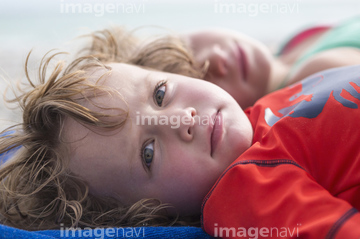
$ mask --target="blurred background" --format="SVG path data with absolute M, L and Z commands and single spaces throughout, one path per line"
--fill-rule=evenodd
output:
M 15 0 L 7 1 L 1 0 L 0 5 L 0 89 L 3 94 L 8 81 L 18 80 L 24 77 L 24 72 L 23 68 L 27 53 L 33 48 L 32 60 L 34 69 L 44 53 L 51 49 L 73 51 L 73 41 L 76 36 L 114 25 L 123 25 L 130 29 L 142 26 L 159 26 L 177 32 L 184 32 L 209 27 L 218 27 L 234 29 L 262 41 L 272 49 L 276 49 L 279 44 L 300 30 L 318 24 L 334 24 L 360 14 L 360 0 L 170 0 L 53 0 Z M 0 106 L 0 130 L 17 120 L 17 111 L 7 109 L 2 102 Z M 147 34 L 151 35 L 156 28 L 147 28 Z

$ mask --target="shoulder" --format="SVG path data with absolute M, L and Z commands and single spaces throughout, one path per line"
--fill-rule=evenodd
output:
M 284 62 L 288 64 L 292 64 L 296 62 L 296 61 L 303 53 L 305 51 L 311 47 L 326 33 L 333 28 L 330 26 L 318 26 L 310 28 L 309 28 L 299 33 L 289 40 L 283 47 L 279 52 L 279 59 Z
M 308 76 L 320 71 L 332 68 L 344 66 L 355 65 L 360 64 L 360 49 L 348 47 L 339 47 L 341 48 L 336 48 L 323 51 L 311 57 L 300 65 L 297 70 L 293 73 L 288 82 L 288 85 L 300 81 Z

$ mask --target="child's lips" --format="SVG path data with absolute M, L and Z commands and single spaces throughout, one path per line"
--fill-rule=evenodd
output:
M 247 66 L 247 59 L 246 54 L 242 48 L 237 43 L 237 54 L 236 54 L 239 66 L 240 72 L 241 76 L 242 74 L 242 78 L 245 82 L 247 79 L 247 75 L 248 71 Z
M 210 140 L 211 151 L 211 155 L 212 157 L 215 150 L 216 150 L 222 138 L 223 132 L 223 119 L 222 115 L 220 111 L 217 111 L 212 118 L 212 121 L 210 125 L 211 129 Z

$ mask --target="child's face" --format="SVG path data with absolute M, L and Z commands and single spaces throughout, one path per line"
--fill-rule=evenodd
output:
M 158 198 L 164 203 L 172 203 L 182 215 L 195 214 L 200 212 L 201 201 L 225 168 L 250 146 L 252 139 L 252 129 L 249 120 L 233 98 L 221 88 L 209 82 L 168 73 L 150 71 L 133 66 L 117 63 L 109 64 L 112 68 L 112 74 L 106 77 L 103 84 L 116 90 L 122 95 L 123 99 L 118 95 L 105 95 L 97 97 L 95 103 L 99 106 L 113 107 L 129 109 L 129 117 L 123 127 L 111 133 L 96 134 L 73 120 L 67 120 L 65 127 L 65 137 L 72 142 L 70 148 L 71 152 L 70 169 L 89 183 L 90 189 L 94 194 L 112 196 L 124 203 L 132 203 L 144 198 Z M 148 120 L 142 121 L 142 117 L 153 117 L 150 124 Z M 208 121 L 214 120 L 217 115 L 216 127 Z M 167 82 L 154 92 L 156 85 Z M 98 70 L 94 73 L 100 76 L 104 71 Z
M 182 35 L 187 43 L 193 51 L 195 58 L 199 63 L 204 63 L 207 59 L 210 63 L 208 72 L 205 76 L 205 80 L 209 81 L 219 86 L 224 89 L 233 96 L 240 105 L 244 108 L 253 105 L 255 101 L 267 93 L 267 89 L 271 71 L 272 56 L 267 48 L 258 41 L 234 31 L 219 29 L 206 30 L 198 31 Z

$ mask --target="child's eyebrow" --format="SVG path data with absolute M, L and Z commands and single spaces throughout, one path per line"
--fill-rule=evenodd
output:
M 141 125 L 136 125 L 136 123 L 130 120 L 127 122 L 131 122 L 129 134 L 130 139 L 126 140 L 127 143 L 126 152 L 123 153 L 125 157 L 128 162 L 130 173 L 130 178 L 138 176 L 138 170 L 141 170 L 141 172 L 144 172 L 144 175 L 148 175 L 146 171 L 143 166 L 143 160 L 141 154 L 142 145 L 147 140 L 143 137 L 142 136 Z
M 141 88 L 145 90 L 144 91 L 142 90 L 138 91 L 145 94 L 139 94 L 138 97 L 139 102 L 143 103 L 147 103 L 149 99 L 152 99 L 153 97 L 153 92 L 154 86 L 153 88 L 152 72 L 149 72 L 144 78 L 142 82 L 141 80 Z
M 129 136 L 132 138 L 129 140 L 127 140 L 127 148 L 126 152 L 124 152 L 123 156 L 125 156 L 126 162 L 127 160 L 129 166 L 130 178 L 137 176 L 138 169 L 139 167 L 143 168 L 142 165 L 142 159 L 139 153 L 141 151 L 143 140 L 140 134 L 141 134 L 141 130 L 138 129 L 134 130 L 134 128 L 137 128 L 131 126 Z

